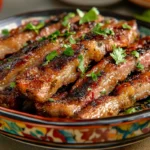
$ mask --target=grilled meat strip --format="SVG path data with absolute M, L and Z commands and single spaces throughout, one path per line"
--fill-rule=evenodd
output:
M 11 56 L 7 59 L 3 60 L 2 64 L 0 66 L 0 90 L 2 90 L 7 86 L 8 86 L 10 82 L 14 80 L 18 74 L 26 69 L 26 68 L 34 66 L 41 64 L 44 59 L 46 55 L 55 50 L 59 53 L 62 53 L 64 48 L 62 49 L 61 50 L 61 46 L 63 43 L 68 43 L 68 37 L 65 41 L 65 38 L 59 38 L 55 41 L 57 42 L 51 42 L 48 40 L 47 40 L 40 42 L 35 42 L 24 48 L 19 52 Z M 76 34 L 77 35 L 72 35 L 75 39 L 79 38 L 84 34 L 90 31 L 93 25 L 94 27 L 95 22 L 91 23 L 89 23 L 82 25 L 79 26 L 75 25 L 75 27 L 69 32 L 77 31 Z M 101 21 L 102 18 L 101 17 L 96 21 Z M 116 20 L 112 20 L 112 22 L 114 21 Z
M 79 112 L 77 117 L 81 119 L 94 119 L 98 118 L 114 116 L 118 114 L 120 111 L 128 108 L 132 106 L 138 100 L 140 100 L 150 96 L 150 73 L 149 71 L 142 74 L 140 74 L 135 77 L 130 81 L 122 84 L 117 87 L 117 91 L 118 95 L 116 96 L 105 96 L 93 101 L 85 108 L 80 112 Z
M 101 96 L 108 95 L 115 87 L 119 81 L 123 81 L 132 71 L 136 69 L 136 65 L 138 62 L 142 64 L 145 68 L 145 70 L 150 68 L 150 37 L 146 37 L 148 38 L 144 38 L 135 44 L 131 45 L 126 51 L 128 54 L 125 62 L 119 65 L 114 64 L 114 61 L 109 57 L 105 58 L 96 65 L 88 72 L 86 73 L 85 77 L 78 80 L 75 84 L 67 97 L 63 100 L 58 100 L 55 102 L 48 102 L 43 105 L 43 112 L 44 112 L 51 116 L 59 116 L 63 117 L 65 116 L 70 117 L 74 116 L 74 114 L 78 112 L 89 103 L 95 99 L 96 99 Z M 140 55 L 141 56 L 137 59 L 133 56 L 130 53 L 135 50 L 139 51 Z M 95 81 L 91 77 L 89 77 L 93 72 L 96 76 L 96 74 L 101 73 L 100 74 Z M 37 108 L 39 108 L 38 105 L 37 103 Z M 142 45 L 142 49 L 140 48 Z M 132 46 L 132 50 L 131 52 L 131 48 Z
M 35 40 L 37 37 L 37 39 L 41 37 L 46 36 L 46 37 L 51 34 L 57 30 L 58 30 L 63 27 L 60 22 L 56 23 L 53 23 L 55 21 L 51 20 L 52 23 L 49 23 L 52 25 L 46 27 L 42 29 L 41 30 L 39 34 L 38 35 L 33 31 L 24 31 L 24 29 L 21 30 L 24 32 L 17 32 L 14 34 L 13 34 L 7 38 L 2 40 L 0 40 L 0 59 L 6 58 L 5 57 L 6 55 L 15 53 L 16 52 L 20 50 L 27 41 L 31 40 Z M 75 22 L 79 20 L 79 17 L 77 16 L 73 18 L 72 18 L 70 22 Z M 57 20 L 59 21 L 61 19 L 63 19 L 61 18 L 59 19 Z
M 135 21 L 129 21 L 131 22 L 127 22 L 132 28 L 131 30 L 124 30 L 121 25 L 125 23 L 125 22 L 120 22 L 113 26 L 112 24 L 112 27 L 114 31 L 115 35 L 106 37 L 99 35 L 93 35 L 91 34 L 84 38 L 86 38 L 87 39 L 79 43 L 74 45 L 71 47 L 74 52 L 74 55 L 69 57 L 63 54 L 58 57 L 54 58 L 48 65 L 43 67 L 30 69 L 25 72 L 27 73 L 25 73 L 19 77 L 17 81 L 17 85 L 20 91 L 24 94 L 30 98 L 35 100 L 39 102 L 43 102 L 47 101 L 49 97 L 50 97 L 57 92 L 57 91 L 61 86 L 66 85 L 73 82 L 78 78 L 80 74 L 80 70 L 79 69 L 77 70 L 78 67 L 80 63 L 79 58 L 81 55 L 83 58 L 83 64 L 84 68 L 87 67 L 90 62 L 90 60 L 100 61 L 106 53 L 108 51 L 112 51 L 112 48 L 114 43 L 118 46 L 122 47 L 127 46 L 134 41 L 135 37 L 137 37 L 136 25 Z M 89 40 L 90 37 L 90 42 Z

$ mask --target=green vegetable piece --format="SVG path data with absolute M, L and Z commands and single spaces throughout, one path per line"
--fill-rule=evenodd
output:
M 10 88 L 12 88 L 12 89 L 16 87 L 16 83 L 15 82 L 11 82 L 10 84 Z
M 73 56 L 74 55 L 74 51 L 71 47 L 67 47 L 65 51 L 63 53 L 64 55 L 69 56 Z
M 135 18 L 140 20 L 145 21 L 150 23 L 150 9 L 145 11 L 140 15 L 139 14 L 135 14 Z
M 95 34 L 106 36 L 109 35 L 114 35 L 115 34 L 113 30 L 106 28 L 107 29 L 102 29 L 100 28 L 104 25 L 102 23 L 98 23 L 93 29 L 92 32 Z
M 92 89 L 93 88 L 88 88 L 87 91 L 91 91 Z
M 84 61 L 83 55 L 79 55 L 78 58 L 79 62 L 79 66 L 78 67 L 82 73 L 82 76 L 85 72 Z
M 93 73 L 85 75 L 88 77 L 91 77 L 93 81 L 97 81 L 98 80 L 98 76 L 102 75 L 101 74 L 100 72 L 98 73 L 91 72 Z
M 144 70 L 144 67 L 139 61 L 136 66 L 137 69 L 141 71 Z
M 73 18 L 75 15 L 75 13 L 71 13 L 73 12 L 69 13 L 67 13 L 69 14 L 65 16 L 62 22 L 62 25 L 66 27 L 68 25 L 69 21 L 69 19 Z
M 85 15 L 83 14 L 85 14 L 82 10 L 78 9 L 76 10 L 78 14 L 81 18 Z
M 93 7 L 90 11 L 89 9 L 89 12 L 85 13 L 83 17 L 80 19 L 79 24 L 82 24 L 87 22 L 94 21 L 97 19 L 98 19 L 99 12 L 97 8 Z
M 71 36 L 69 39 L 70 44 L 76 44 L 76 40 Z
M 103 96 L 106 95 L 106 90 L 104 90 L 99 93 Z
M 129 114 L 137 112 L 136 108 L 132 107 L 134 108 L 130 108 L 126 110 L 125 111 L 126 114 Z
M 131 52 L 131 53 L 134 57 L 139 58 L 139 52 L 138 52 L 134 50 L 134 51 Z
M 43 22 L 41 22 L 37 25 L 33 25 L 32 23 L 28 23 L 26 26 L 24 30 L 32 30 L 36 32 L 38 34 L 40 29 L 44 27 L 45 25 L 45 23 Z
M 125 22 L 122 26 L 123 29 L 127 29 L 130 30 L 131 28 L 132 27 L 127 24 Z
M 58 31 L 56 31 L 50 35 L 48 36 L 48 40 L 49 38 L 52 42 L 56 41 L 57 37 L 60 36 L 60 31 L 56 30 Z
M 117 65 L 126 61 L 125 60 L 126 55 L 125 50 L 121 49 L 123 48 L 117 47 L 119 48 L 115 47 L 114 48 L 112 53 L 110 53 L 110 55 L 115 61 Z
M 56 101 L 52 98 L 49 98 L 48 100 L 49 102 L 53 102 Z
M 2 36 L 9 36 L 9 34 L 10 34 L 8 29 L 4 29 L 0 32 L 4 35 Z
M 58 56 L 58 54 L 56 50 L 54 51 L 53 51 L 46 56 L 46 62 L 42 65 L 46 65 L 52 60 L 56 57 Z

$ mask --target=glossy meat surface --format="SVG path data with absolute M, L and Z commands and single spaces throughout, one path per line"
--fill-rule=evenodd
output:
M 47 101 L 49 97 L 56 93 L 56 92 L 61 86 L 66 85 L 75 81 L 81 74 L 78 68 L 79 64 L 79 59 L 78 57 L 82 55 L 84 63 L 84 68 L 86 68 L 90 62 L 91 60 L 100 61 L 104 56 L 107 52 L 112 51 L 112 50 L 114 43 L 118 46 L 122 47 L 127 46 L 134 41 L 135 37 L 137 37 L 138 36 L 136 24 L 134 21 L 131 21 L 127 22 L 133 28 L 130 30 L 123 30 L 121 25 L 125 23 L 125 22 L 120 22 L 113 24 L 111 24 L 111 27 L 114 31 L 115 36 L 109 36 L 105 37 L 100 35 L 94 35 L 90 32 L 87 36 L 86 35 L 84 40 L 76 44 L 72 45 L 72 49 L 74 50 L 74 55 L 70 57 L 66 56 L 63 54 L 53 60 L 46 66 L 38 68 L 34 68 L 26 71 L 17 81 L 18 88 L 19 88 L 21 92 L 32 99 L 33 99 L 39 102 L 43 102 Z

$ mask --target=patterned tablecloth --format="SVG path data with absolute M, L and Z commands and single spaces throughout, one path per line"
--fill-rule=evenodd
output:
M 60 3 L 59 0 L 2 0 L 4 1 L 2 11 L 1 9 L 0 15 L 0 19 L 19 13 L 36 10 L 53 9 L 57 8 L 72 7 L 76 7 L 74 6 L 70 6 L 63 3 Z M 36 150 L 44 150 L 44 149 L 36 147 L 37 146 L 31 146 L 21 143 L 19 143 L 17 142 L 2 136 L 1 134 L 0 137 L 0 150 L 25 150 L 29 149 Z M 100 9 L 105 9 L 113 11 L 119 13 L 127 15 L 130 15 L 134 13 L 139 12 L 143 10 L 142 8 L 136 7 L 126 1 L 124 1 L 116 5 L 107 7 L 108 8 L 102 8 Z M 150 138 L 147 138 L 147 139 L 129 146 L 126 146 L 122 148 L 112 149 L 115 150 L 150 150 Z M 134 6 L 134 10 L 133 8 Z

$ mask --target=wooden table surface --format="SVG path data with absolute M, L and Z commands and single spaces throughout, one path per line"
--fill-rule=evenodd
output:
M 75 7 L 77 6 L 72 6 L 59 2 L 59 0 L 2 0 L 4 1 L 2 11 L 1 9 L 0 15 L 0 19 L 11 16 L 16 14 L 25 12 L 29 11 L 40 10 L 49 9 L 62 8 L 71 7 Z M 29 149 L 36 150 L 47 150 L 45 149 L 39 148 L 35 146 L 31 146 L 21 143 L 19 143 L 17 142 L 2 136 L 1 134 L 0 137 L 0 150 L 31 150 Z M 108 11 L 110 10 L 121 14 L 130 15 L 134 13 L 143 11 L 145 9 L 132 5 L 133 4 L 126 2 L 128 1 L 122 1 L 122 2 L 116 5 L 106 7 L 100 9 L 107 9 Z M 121 148 L 113 149 L 114 150 L 150 150 L 150 138 L 148 138 L 144 140 L 135 144 Z

